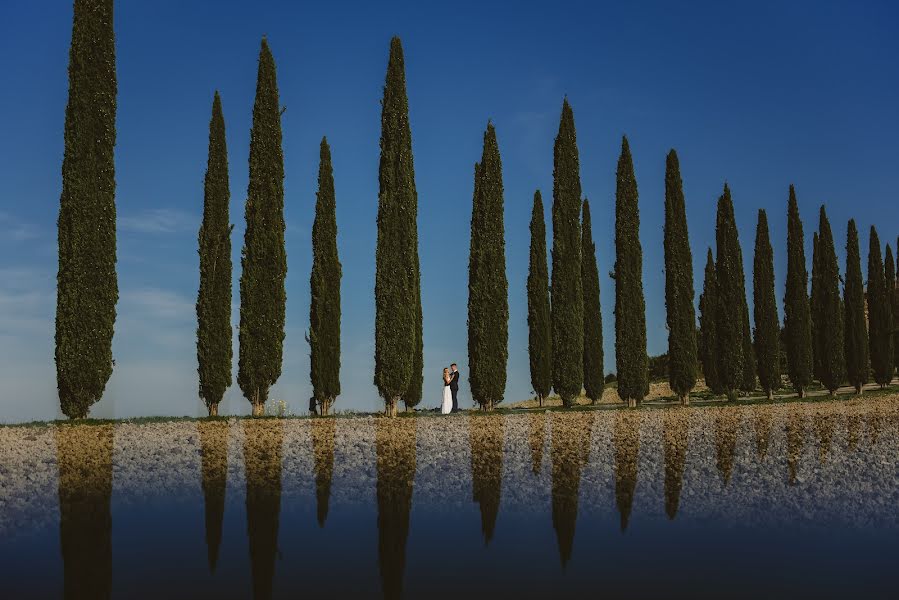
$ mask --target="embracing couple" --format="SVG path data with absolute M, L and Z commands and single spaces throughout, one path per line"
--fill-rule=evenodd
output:
M 459 411 L 457 398 L 458 390 L 458 384 L 460 375 L 456 364 L 454 362 L 450 367 L 443 370 L 443 383 L 444 383 L 442 404 L 441 407 L 441 413 L 445 415 L 450 413 Z

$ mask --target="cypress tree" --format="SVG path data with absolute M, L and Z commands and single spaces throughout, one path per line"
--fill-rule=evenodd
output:
M 716 324 L 717 300 L 717 287 L 714 258 L 710 247 L 707 252 L 707 261 L 704 274 L 704 282 L 699 304 L 700 313 L 699 320 L 700 325 L 698 351 L 706 385 L 715 396 L 724 393 L 718 373 L 717 331 Z
M 559 129 L 554 146 L 554 181 L 552 214 L 553 220 L 553 239 L 551 285 L 551 300 L 553 364 L 553 385 L 564 406 L 571 406 L 577 396 L 581 393 L 583 381 L 583 296 L 581 274 L 581 229 L 580 225 L 581 193 L 578 152 L 573 112 L 566 98 L 563 103 Z
M 740 390 L 748 395 L 756 389 L 756 361 L 752 342 L 751 329 L 749 319 L 748 302 L 744 293 L 741 312 L 743 325 L 742 330 L 743 356 L 743 368 L 740 386 Z
M 583 353 L 584 369 L 584 391 L 593 404 L 602 397 L 604 388 L 604 362 L 599 279 L 595 247 L 592 235 L 592 227 L 589 202 L 585 199 L 583 203 L 582 232 L 582 280 L 584 299 L 584 349 Z
M 718 202 L 716 235 L 717 251 L 717 259 L 715 267 L 717 285 L 715 315 L 717 339 L 716 346 L 718 358 L 718 375 L 721 386 L 730 399 L 735 398 L 735 390 L 742 386 L 744 375 L 744 360 L 751 358 L 744 356 L 745 349 L 744 338 L 746 323 L 741 313 L 738 318 L 734 318 L 734 308 L 741 311 L 746 298 L 742 256 L 734 214 L 734 210 L 729 187 L 725 184 L 723 193 Z
M 899 281 L 893 283 L 893 286 L 890 291 L 891 301 L 891 311 L 893 322 L 893 346 L 894 368 L 899 369 Z M 899 279 L 899 238 L 897 238 L 897 245 L 896 262 L 894 266 L 894 278 Z
M 619 396 L 631 406 L 636 406 L 648 392 L 648 356 L 646 350 L 645 304 L 642 286 L 642 250 L 639 238 L 638 194 L 632 159 L 627 138 L 623 136 L 621 153 L 618 161 L 616 191 L 616 261 L 614 271 L 616 286 L 615 308 L 616 328 L 616 367 Z
M 892 327 L 890 309 L 890 302 L 887 291 L 879 239 L 876 229 L 872 226 L 870 232 L 869 246 L 867 295 L 868 305 L 869 344 L 872 375 L 874 379 L 882 388 L 889 384 L 892 378 L 893 363 L 891 337 L 892 333 Z
M 284 202 L 283 185 L 284 175 L 279 98 L 274 60 L 266 39 L 262 39 L 250 142 L 249 179 L 245 213 L 246 225 L 242 258 L 238 383 L 246 398 L 251 402 L 254 415 L 262 415 L 269 390 L 281 374 L 286 302 L 285 280 L 287 269 L 285 242 Z
M 753 281 L 754 319 L 755 324 L 754 345 L 759 383 L 769 400 L 773 398 L 773 392 L 780 388 L 781 378 L 779 355 L 779 337 L 780 333 L 774 287 L 773 251 L 771 246 L 766 212 L 761 208 L 758 213 L 754 260 Z
M 483 410 L 490 410 L 503 399 L 506 382 L 506 370 L 508 355 L 508 287 L 506 275 L 504 232 L 502 165 L 494 127 L 489 121 L 484 136 L 481 162 L 476 165 L 471 232 L 469 271 L 468 328 L 469 379 L 473 398 Z
M 820 310 L 819 303 L 820 298 L 819 281 L 820 272 L 819 265 L 819 237 L 818 232 L 813 232 L 813 247 L 811 281 L 809 300 L 811 325 L 813 378 L 817 380 L 821 381 L 822 377 L 822 372 L 820 359 L 822 351 L 820 347 L 821 339 L 821 331 L 819 327 Z
M 683 404 L 689 404 L 689 393 L 695 385 L 697 358 L 696 320 L 693 302 L 694 296 L 692 257 L 689 242 L 683 188 L 679 167 L 679 162 L 676 152 L 672 149 L 666 157 L 664 247 L 666 282 L 666 309 L 668 332 L 669 381 L 671 388 L 678 396 Z
M 310 375 L 314 396 L 319 407 L 321 415 L 328 415 L 335 399 L 340 393 L 340 323 L 341 319 L 340 286 L 342 271 L 337 244 L 336 204 L 331 154 L 327 139 L 323 137 L 320 146 L 320 159 L 315 214 L 312 230 L 312 242 L 313 258 L 310 285 L 311 296 L 309 341 L 310 347 Z
M 849 219 L 847 231 L 845 284 L 844 288 L 844 354 L 848 381 L 855 389 L 857 394 L 861 393 L 863 384 L 867 383 L 869 374 L 868 362 L 868 341 L 866 325 L 864 289 L 862 279 L 860 254 L 858 233 L 854 219 Z
M 210 125 L 207 171 L 205 178 L 203 219 L 199 233 L 200 282 L 196 307 L 198 320 L 197 343 L 199 394 L 206 404 L 210 416 L 218 415 L 218 406 L 232 379 L 231 276 L 232 268 L 231 251 L 229 207 L 230 197 L 225 127 L 220 97 L 216 90 L 214 97 Z
M 823 205 L 820 210 L 816 265 L 817 279 L 814 284 L 816 297 L 814 311 L 815 332 L 817 336 L 815 361 L 819 368 L 818 378 L 832 396 L 843 381 L 845 371 L 843 323 L 839 289 L 839 269 L 831 227 Z
M 69 418 L 85 418 L 91 406 L 101 398 L 113 367 L 112 346 L 118 291 L 116 269 L 116 223 L 114 151 L 117 84 L 115 68 L 115 43 L 113 25 L 113 0 L 75 0 L 69 63 L 69 95 L 65 116 L 62 185 L 58 223 L 58 263 L 55 332 L 55 357 L 58 393 L 62 412 Z
M 897 310 L 897 302 L 898 300 L 896 290 L 896 265 L 893 259 L 893 251 L 888 243 L 885 250 L 884 267 L 887 311 L 889 314 L 888 324 L 890 333 L 889 337 L 893 361 L 890 365 L 889 372 L 889 381 L 891 381 L 895 366 L 896 355 L 899 351 L 896 344 L 897 324 L 897 320 L 899 320 L 899 310 Z
M 530 226 L 531 240 L 530 247 L 529 270 L 527 283 L 529 344 L 529 354 L 531 385 L 541 407 L 544 399 L 549 395 L 552 385 L 552 344 L 551 313 L 549 297 L 549 279 L 547 263 L 544 212 L 541 194 L 538 189 L 534 195 L 534 202 Z
M 784 324 L 786 340 L 786 347 L 789 378 L 798 396 L 803 398 L 805 389 L 812 382 L 812 344 L 810 311 L 808 293 L 808 276 L 804 251 L 804 238 L 794 186 L 790 184 L 788 206 L 787 271 L 784 304 Z
M 376 305 L 375 336 L 375 368 L 374 383 L 385 401 L 386 415 L 395 416 L 398 403 L 415 383 L 416 368 L 421 361 L 419 326 L 421 320 L 417 228 L 417 203 L 402 46 L 399 37 L 391 39 L 390 52 L 382 102 L 379 177 L 378 233 L 376 255 L 375 299 Z

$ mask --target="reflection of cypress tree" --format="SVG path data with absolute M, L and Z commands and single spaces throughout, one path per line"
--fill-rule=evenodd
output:
M 491 541 L 500 506 L 503 454 L 503 419 L 490 417 L 473 415 L 470 420 L 470 441 L 473 488 L 473 500 L 479 504 L 481 516 L 481 526 L 486 546 Z
M 335 419 L 313 419 L 312 424 L 312 439 L 317 506 L 317 517 L 320 528 L 324 526 L 328 512 L 333 470 L 336 423 Z
M 533 474 L 538 475 L 541 469 L 543 456 L 543 451 L 545 440 L 545 414 L 541 413 L 529 413 L 529 441 L 531 452 Z
M 790 411 L 787 420 L 785 429 L 786 435 L 787 449 L 788 483 L 793 486 L 796 482 L 797 468 L 801 455 L 803 443 L 803 427 L 801 411 L 801 405 L 793 404 L 788 406 Z
M 869 408 L 867 412 L 867 431 L 870 442 L 872 446 L 877 444 L 879 437 L 881 426 L 881 418 L 878 412 L 876 403 Z
M 814 416 L 814 424 L 818 439 L 818 447 L 819 461 L 822 465 L 825 463 L 830 450 L 835 424 L 836 417 L 832 414 L 827 414 L 824 412 L 817 412 Z
M 386 599 L 402 597 L 402 582 L 404 573 L 406 544 L 408 535 L 416 461 L 416 442 L 415 421 L 411 419 L 400 419 L 394 420 L 378 419 L 376 423 L 377 487 L 379 549 L 379 564 L 383 594 Z
M 277 419 L 260 419 L 244 421 L 244 456 L 246 475 L 246 504 L 250 559 L 254 598 L 271 598 L 277 550 L 280 507 L 283 429 L 281 421 Z
M 676 411 L 664 411 L 664 427 L 665 489 L 665 508 L 668 518 L 673 520 L 677 513 L 682 486 L 688 443 L 689 421 L 686 416 Z
M 223 419 L 213 421 L 198 421 L 197 426 L 201 447 L 202 486 L 205 506 L 205 534 L 210 572 L 215 572 L 222 534 L 227 475 L 227 444 L 229 432 L 229 423 Z
M 860 436 L 861 422 L 861 417 L 856 414 L 851 414 L 846 416 L 846 427 L 847 431 L 846 436 L 847 449 L 853 451 L 857 449 Z
M 112 562 L 110 497 L 112 489 L 113 425 L 108 425 L 75 427 L 61 426 L 56 428 L 57 457 L 59 473 L 60 534 L 64 573 L 64 598 L 109 598 L 111 594 Z
M 588 460 L 592 430 L 592 419 L 581 414 L 571 414 L 553 413 L 551 419 L 552 501 L 552 520 L 557 539 L 561 563 L 563 568 L 571 558 L 577 518 L 579 487 L 582 469 Z
M 753 412 L 757 454 L 760 460 L 764 460 L 767 454 L 771 429 L 772 425 L 771 413 L 763 407 L 755 407 Z
M 613 436 L 615 451 L 615 487 L 616 501 L 620 515 L 622 532 L 626 530 L 632 508 L 638 472 L 640 415 L 623 411 L 619 411 L 616 418 Z
M 738 428 L 739 424 L 739 415 L 735 410 L 727 409 L 718 409 L 715 421 L 716 465 L 725 487 L 729 482 L 732 472 L 735 454 Z

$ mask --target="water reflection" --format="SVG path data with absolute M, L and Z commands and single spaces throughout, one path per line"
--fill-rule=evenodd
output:
M 545 426 L 546 420 L 545 413 L 541 412 L 535 412 L 528 415 L 529 425 L 529 442 L 531 453 L 532 472 L 536 475 L 540 473 L 542 465 L 545 440 Z
M 835 414 L 826 413 L 819 411 L 815 413 L 813 420 L 818 441 L 818 453 L 820 465 L 824 465 L 830 450 L 837 417 Z
M 791 404 L 789 407 L 789 413 L 787 417 L 785 428 L 787 447 L 788 482 L 793 486 L 797 481 L 797 470 L 803 446 L 803 421 L 801 411 L 801 406 L 797 404 Z
M 278 533 L 282 483 L 281 478 L 283 431 L 283 423 L 280 419 L 263 418 L 244 420 L 244 456 L 246 475 L 246 504 L 250 562 L 254 598 L 271 598 L 276 558 L 278 554 Z
M 767 456 L 769 441 L 772 425 L 772 418 L 770 410 L 766 407 L 762 406 L 755 406 L 753 409 L 753 422 L 755 433 L 756 451 L 759 459 L 764 460 Z
M 851 413 L 846 416 L 846 429 L 847 427 L 846 440 L 847 450 L 854 451 L 858 448 L 861 428 L 861 417 L 857 414 Z
M 317 520 L 320 527 L 324 526 L 328 513 L 333 471 L 335 443 L 336 420 L 332 418 L 312 419 L 312 443 L 314 459 L 314 466 L 316 493 Z
M 593 415 L 588 416 L 584 413 L 556 413 L 551 416 L 552 502 L 552 521 L 556 536 L 561 563 L 563 568 L 571 558 L 578 510 L 579 487 L 582 470 L 588 461 L 592 431 Z
M 481 528 L 485 543 L 489 544 L 492 538 L 500 506 L 503 457 L 503 428 L 504 418 L 484 415 L 472 415 L 469 419 L 471 460 L 473 488 L 473 500 L 479 504 L 481 519 Z
M 404 573 L 406 544 L 409 530 L 409 518 L 412 502 L 413 486 L 416 467 L 416 443 L 415 420 L 410 418 L 378 418 L 376 423 L 378 533 L 379 566 L 384 598 L 398 598 L 402 596 L 402 585 Z
M 739 424 L 739 412 L 725 408 L 723 409 L 716 409 L 715 426 L 716 465 L 725 487 L 729 483 L 733 468 Z
M 111 518 L 110 503 L 112 486 L 113 425 L 105 424 L 92 426 L 59 425 L 55 432 L 59 473 L 60 538 L 64 570 L 64 598 L 109 598 L 111 594 L 112 570 Z
M 227 475 L 227 448 L 229 432 L 229 424 L 227 420 L 197 421 L 197 426 L 201 447 L 202 488 L 205 507 L 205 536 L 207 548 L 207 555 L 210 572 L 215 572 L 222 535 Z
M 688 446 L 689 420 L 683 411 L 674 409 L 665 412 L 664 419 L 664 451 L 665 471 L 664 490 L 666 514 L 670 520 L 674 519 L 678 509 Z
M 632 508 L 638 473 L 639 443 L 640 424 L 642 413 L 629 410 L 617 411 L 615 421 L 613 435 L 615 462 L 615 488 L 616 502 L 620 515 L 620 526 L 623 533 L 627 528 Z

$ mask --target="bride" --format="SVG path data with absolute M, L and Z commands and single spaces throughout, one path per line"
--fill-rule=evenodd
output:
M 443 382 L 444 380 L 443 395 L 441 409 L 441 414 L 450 414 L 452 409 L 452 395 L 450 385 L 452 379 L 452 375 L 449 368 L 445 368 L 443 371 Z

